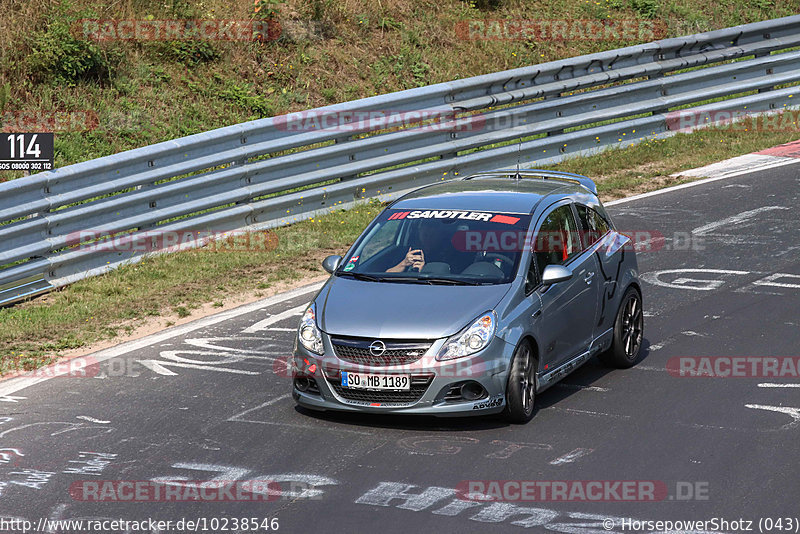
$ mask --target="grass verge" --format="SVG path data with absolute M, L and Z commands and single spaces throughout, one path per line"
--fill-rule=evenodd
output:
M 100 0 L 0 0 L 0 86 L 9 92 L 0 101 L 0 124 L 2 131 L 24 131 L 31 116 L 36 124 L 52 119 L 57 130 L 55 163 L 58 167 L 236 123 L 334 103 L 617 48 L 651 40 L 649 33 L 605 40 L 573 36 L 533 39 L 476 39 L 466 37 L 457 29 L 477 20 L 542 21 L 595 20 L 659 22 L 667 38 L 794 14 L 794 3 L 783 0 L 731 0 L 723 3 L 700 0 L 547 0 L 539 3 L 526 0 L 262 0 L 263 8 L 256 12 L 252 1 L 184 0 L 107 2 Z M 280 22 L 283 32 L 277 41 L 115 39 L 112 34 L 98 41 L 82 30 L 82 20 L 249 20 L 271 17 Z M 22 174 L 7 172 L 0 180 L 16 178 Z

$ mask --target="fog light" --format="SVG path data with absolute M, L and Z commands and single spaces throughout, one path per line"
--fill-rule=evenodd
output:
M 294 384 L 295 388 L 302 392 L 306 392 L 309 388 L 311 384 L 308 378 L 304 377 L 299 377 L 294 380 Z
M 462 385 L 461 390 L 461 394 L 462 398 L 468 401 L 478 400 L 486 395 L 487 393 L 483 386 L 477 382 L 471 381 Z

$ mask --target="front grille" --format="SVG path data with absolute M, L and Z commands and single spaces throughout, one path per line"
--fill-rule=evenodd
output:
M 333 337 L 331 339 L 337 357 L 345 361 L 365 366 L 377 367 L 408 364 L 419 361 L 433 343 L 429 341 L 381 340 L 385 345 L 386 349 L 382 354 L 373 355 L 370 350 L 370 345 L 377 340 L 369 338 L 355 338 Z
M 409 390 L 405 391 L 367 390 L 341 387 L 340 378 L 328 378 L 329 383 L 337 395 L 346 400 L 364 403 L 395 404 L 411 404 L 418 401 L 424 394 L 432 382 L 433 376 L 413 376 L 411 380 L 411 385 Z

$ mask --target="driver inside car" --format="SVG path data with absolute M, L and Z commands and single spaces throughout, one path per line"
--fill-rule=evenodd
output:
M 385 272 L 422 272 L 443 274 L 462 273 L 471 274 L 464 269 L 473 268 L 475 262 L 481 263 L 487 261 L 479 253 L 477 259 L 475 252 L 461 249 L 455 246 L 454 232 L 463 232 L 467 230 L 467 226 L 456 226 L 446 222 L 425 221 L 420 223 L 415 230 L 417 238 L 403 253 L 402 259 Z
M 429 251 L 428 258 L 436 257 L 446 251 L 445 247 L 452 247 L 452 244 L 448 242 L 447 237 L 441 232 L 433 229 L 430 224 L 418 224 L 416 231 L 419 248 L 409 247 L 404 256 L 400 262 L 386 270 L 386 272 L 404 272 L 409 270 L 421 272 L 427 261 L 433 262 L 434 260 L 426 260 L 425 250 Z

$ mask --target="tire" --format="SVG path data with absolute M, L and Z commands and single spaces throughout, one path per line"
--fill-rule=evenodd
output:
M 513 356 L 506 389 L 506 408 L 504 414 L 506 419 L 511 423 L 524 424 L 531 420 L 535 412 L 534 408 L 536 393 L 535 389 L 536 357 L 529 343 L 523 342 L 516 348 Z
M 643 312 L 641 295 L 635 287 L 629 287 L 624 295 L 615 319 L 612 345 L 607 351 L 599 355 L 601 362 L 610 367 L 619 368 L 629 368 L 636 364 L 640 356 L 643 337 Z

